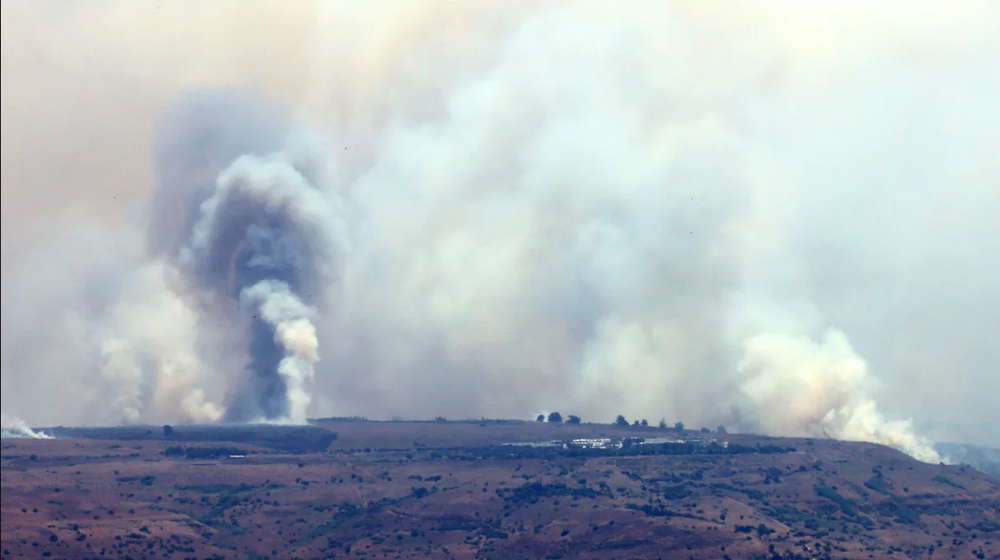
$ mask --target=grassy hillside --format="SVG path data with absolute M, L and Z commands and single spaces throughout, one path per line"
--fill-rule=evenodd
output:
M 675 444 L 633 446 L 611 451 L 501 445 L 505 443 L 604 437 L 627 438 L 664 436 L 657 428 L 541 424 L 338 422 L 323 424 L 339 432 L 322 452 L 295 453 L 267 444 L 271 435 L 234 443 L 234 431 L 214 443 L 178 429 L 169 437 L 154 433 L 117 440 L 103 439 L 5 440 L 2 445 L 2 545 L 4 558 L 402 558 L 699 558 L 996 558 L 1000 551 L 1000 481 L 967 467 L 922 464 L 881 445 L 726 435 L 681 448 Z M 670 431 L 673 436 L 691 439 L 705 435 Z

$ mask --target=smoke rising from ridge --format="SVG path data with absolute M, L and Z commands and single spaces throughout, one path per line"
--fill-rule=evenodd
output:
M 1000 425 L 991 402 L 1000 389 L 989 372 L 999 357 L 989 339 L 1000 319 L 996 274 L 998 193 L 987 186 L 999 169 L 986 147 L 999 141 L 996 6 L 972 3 L 945 15 L 933 7 L 891 13 L 870 6 L 865 18 L 806 5 L 733 6 L 674 4 L 533 3 L 452 7 L 431 1 L 404 9 L 388 4 L 367 9 L 326 3 L 320 13 L 313 82 L 294 99 L 199 86 L 162 112 L 155 150 L 156 185 L 123 232 L 64 242 L 4 279 L 4 395 L 42 392 L 13 372 L 32 370 L 49 377 L 72 359 L 87 398 L 60 413 L 74 421 L 303 421 L 307 415 L 522 417 L 543 408 L 608 422 L 617 414 L 791 435 L 827 436 L 887 443 L 928 461 L 938 457 L 905 418 L 931 415 L 968 425 Z M 83 260 L 73 247 L 106 246 L 111 249 Z M 40 356 L 40 347 L 59 349 L 66 356 Z
M 310 319 L 316 312 L 302 301 L 301 291 L 321 293 L 337 283 L 337 266 L 345 247 L 342 220 L 331 204 L 289 161 L 274 157 L 265 159 L 241 157 L 220 175 L 216 192 L 200 206 L 200 218 L 193 229 L 191 245 L 181 252 L 182 266 L 191 270 L 204 282 L 218 290 L 235 292 L 243 309 L 253 313 L 251 365 L 255 378 L 249 381 L 258 411 L 238 410 L 232 420 L 254 420 L 256 413 L 266 420 L 287 420 L 303 424 L 311 398 L 304 386 L 313 378 L 313 366 L 318 359 L 315 328 Z
M 743 357 L 737 368 L 747 378 L 740 388 L 754 405 L 750 412 L 756 414 L 757 423 L 766 434 L 786 432 L 789 426 L 807 426 L 807 433 L 818 436 L 830 436 L 844 440 L 878 442 L 903 450 L 924 462 L 937 462 L 941 460 L 931 441 L 916 434 L 910 421 L 887 420 L 871 396 L 866 364 L 854 351 L 844 333 L 829 329 L 818 342 L 805 337 L 791 337 L 769 334 L 759 335 L 743 341 Z
M 163 250 L 210 315 L 239 324 L 248 322 L 249 374 L 231 395 L 226 418 L 231 421 L 287 421 L 304 424 L 311 399 L 308 389 L 319 357 L 313 316 L 334 292 L 349 248 L 338 195 L 328 190 L 329 176 L 324 162 L 303 146 L 313 144 L 303 134 L 282 139 L 269 106 L 260 98 L 213 92 L 185 99 L 169 124 L 174 127 L 159 151 L 160 188 L 151 200 L 149 237 L 153 253 Z M 284 151 L 256 155 L 253 149 L 285 144 Z
M 0 437 L 7 438 L 51 439 L 51 437 L 41 432 L 37 432 L 33 430 L 23 421 L 19 419 L 9 417 L 0 411 Z

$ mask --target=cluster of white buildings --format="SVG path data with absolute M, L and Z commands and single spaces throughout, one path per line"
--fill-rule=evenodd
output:
M 677 444 L 683 444 L 688 443 L 688 440 L 678 438 L 666 437 L 655 437 L 653 438 L 645 438 L 638 444 L 647 445 Z
M 602 438 L 598 439 L 575 439 L 567 442 L 558 440 L 531 442 L 518 442 L 504 443 L 503 446 L 516 447 L 549 448 L 560 448 L 567 449 L 571 447 L 594 449 L 610 449 L 621 448 L 623 444 L 620 440 L 616 441 L 609 438 Z
M 531 442 L 518 442 L 504 443 L 503 446 L 518 447 L 547 448 L 560 448 L 567 449 L 571 447 L 590 449 L 612 449 L 621 448 L 623 444 L 621 440 L 616 441 L 609 438 L 601 438 L 597 439 L 575 439 L 567 442 L 558 440 Z
M 504 443 L 503 446 L 520 447 L 545 448 L 550 448 L 565 447 L 565 443 L 557 440 L 550 440 L 552 441 L 528 442 L 520 442 Z
M 662 437 L 647 438 L 637 443 L 644 445 L 682 444 L 692 443 L 702 445 L 718 444 L 725 448 L 728 447 L 728 441 L 723 441 L 720 443 L 717 439 L 713 437 L 696 436 L 687 438 Z
M 567 449 L 572 447 L 586 449 L 618 449 L 622 448 L 626 440 L 615 438 L 600 438 L 588 439 L 573 439 L 567 442 L 557 440 L 533 442 L 520 442 L 504 443 L 503 446 L 520 447 L 547 448 L 562 448 Z M 692 443 L 707 445 L 719 442 L 714 437 L 695 436 L 686 438 L 670 437 L 634 438 L 625 438 L 633 444 L 646 445 L 683 444 Z M 723 441 L 721 445 L 726 448 L 729 442 Z
M 598 439 L 575 439 L 568 443 L 569 446 L 592 449 L 614 449 L 622 447 L 622 441 L 614 441 L 609 438 L 600 438 Z

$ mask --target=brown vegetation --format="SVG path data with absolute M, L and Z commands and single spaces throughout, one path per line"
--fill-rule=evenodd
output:
M 559 448 L 528 458 L 505 459 L 496 447 L 503 442 L 614 436 L 656 435 L 657 427 L 554 424 L 336 422 L 326 425 L 340 435 L 325 452 L 297 454 L 262 446 L 165 441 L 160 430 L 148 440 L 4 440 L 2 455 L 2 558 L 216 558 L 241 559 L 284 558 L 700 558 L 997 558 L 1000 553 L 1000 482 L 971 468 L 921 464 L 892 450 L 876 445 L 719 435 L 751 452 L 732 454 L 573 456 Z M 784 450 L 767 454 L 752 452 L 759 445 Z M 209 451 L 177 453 L 177 447 Z

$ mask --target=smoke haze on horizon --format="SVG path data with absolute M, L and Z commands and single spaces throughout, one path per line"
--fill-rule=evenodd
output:
M 265 3 L 157 6 L 140 2 L 20 5 L 3 13 L 3 215 L 2 406 L 35 425 L 237 421 L 302 421 L 306 416 L 429 417 L 528 417 L 547 409 L 606 423 L 618 415 L 788 435 L 819 435 L 888 443 L 926 460 L 938 459 L 924 436 L 1000 446 L 1000 348 L 992 342 L 1000 326 L 1000 162 L 993 153 L 1000 134 L 1000 6 L 989 2 L 814 5 L 805 3 L 533 2 L 462 4 L 423 2 L 301 4 L 277 14 Z
M 52 439 L 43 432 L 38 432 L 29 427 L 25 422 L 19 419 L 9 417 L 4 413 L 0 411 L 0 437 L 5 438 Z

